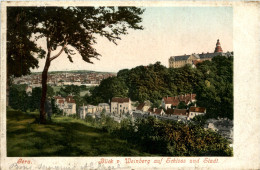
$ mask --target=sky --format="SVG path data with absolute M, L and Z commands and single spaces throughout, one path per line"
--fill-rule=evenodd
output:
M 83 61 L 80 55 L 76 55 L 72 57 L 74 62 L 70 63 L 64 52 L 60 57 L 52 61 L 49 71 L 87 70 L 113 72 L 117 72 L 122 69 L 130 69 L 140 65 L 146 65 L 153 64 L 158 61 L 163 65 L 168 67 L 168 59 L 172 56 L 196 53 L 214 52 L 217 40 L 219 38 L 223 52 L 233 51 L 233 11 L 232 7 L 148 7 L 144 7 L 145 11 L 142 17 L 143 19 L 142 24 L 145 30 L 129 30 L 127 35 L 121 36 L 121 40 L 117 41 L 118 45 L 116 45 L 104 38 L 98 37 L 95 47 L 97 52 L 101 54 L 100 60 L 92 59 L 94 64 L 87 63 Z M 45 60 L 41 59 L 39 62 L 39 68 L 31 71 L 35 72 L 41 72 L 44 66 Z M 36 43 L 46 49 L 46 43 L 43 39 Z M 53 55 L 57 53 L 53 51 Z

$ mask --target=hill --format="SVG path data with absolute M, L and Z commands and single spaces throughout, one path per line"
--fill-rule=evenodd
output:
M 148 156 L 152 154 L 140 152 L 135 146 L 130 144 L 123 140 L 113 137 L 109 134 L 99 129 L 94 128 L 88 125 L 85 121 L 71 118 L 58 116 L 53 118 L 53 122 L 51 124 L 45 125 L 38 124 L 36 120 L 39 113 L 24 113 L 19 111 L 9 110 L 7 112 L 7 156 L 10 157 L 33 156 Z

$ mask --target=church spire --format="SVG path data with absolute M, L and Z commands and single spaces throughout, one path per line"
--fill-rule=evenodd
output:
M 224 52 L 223 51 L 220 44 L 219 40 L 218 38 L 216 45 L 216 47 L 214 53 L 220 52 Z

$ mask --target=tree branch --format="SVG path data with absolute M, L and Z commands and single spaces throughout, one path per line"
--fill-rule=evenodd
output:
M 67 45 L 67 41 L 62 48 L 59 52 L 59 53 L 54 56 L 50 58 L 50 62 L 51 61 L 55 59 L 60 56 L 61 53 L 63 52 Z

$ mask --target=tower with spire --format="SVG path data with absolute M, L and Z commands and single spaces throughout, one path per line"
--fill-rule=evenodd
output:
M 214 53 L 220 53 L 221 52 L 222 54 L 223 51 L 220 44 L 219 40 L 218 38 L 216 45 Z

